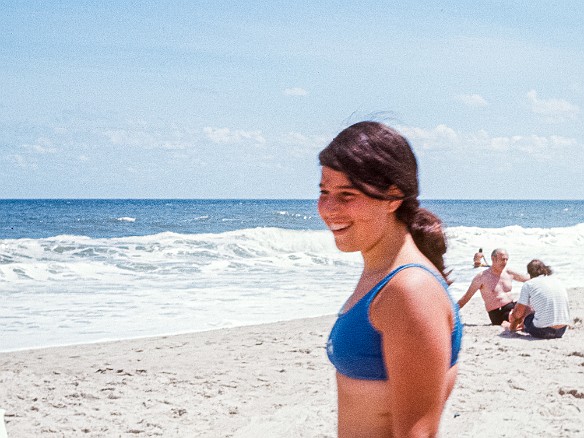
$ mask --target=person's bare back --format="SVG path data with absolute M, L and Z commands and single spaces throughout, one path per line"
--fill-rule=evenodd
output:
M 485 258 L 483 253 L 482 248 L 480 248 L 477 253 L 474 254 L 473 261 L 473 267 L 476 268 L 480 267 L 489 266 Z

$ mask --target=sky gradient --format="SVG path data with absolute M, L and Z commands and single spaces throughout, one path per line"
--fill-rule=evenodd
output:
M 316 198 L 320 172 L 316 155 L 341 129 L 358 120 L 375 119 L 396 127 L 411 143 L 419 159 L 422 199 L 584 199 L 584 8 L 579 1 L 564 1 L 553 4 L 538 1 L 416 2 L 248 1 L 145 1 L 0 1 L 0 198 Z

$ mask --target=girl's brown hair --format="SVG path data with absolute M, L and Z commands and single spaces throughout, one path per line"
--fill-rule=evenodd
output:
M 396 217 L 407 226 L 418 248 L 430 260 L 446 279 L 448 274 L 445 269 L 444 255 L 447 248 L 447 244 L 441 221 L 438 217 L 428 210 L 420 207 L 418 197 L 419 193 L 417 163 L 415 156 L 407 140 L 395 130 L 382 123 L 368 121 L 357 123 L 343 130 L 319 155 L 320 164 L 344 173 L 355 187 L 367 195 L 377 199 L 396 199 L 386 194 L 392 185 L 396 187 L 404 194 L 397 199 L 402 199 L 402 203 L 396 212 Z

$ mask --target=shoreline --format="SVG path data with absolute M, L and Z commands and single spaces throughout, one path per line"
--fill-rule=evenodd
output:
M 211 328 L 195 331 L 182 331 L 132 337 L 113 339 L 104 339 L 86 342 L 76 342 L 33 347 L 25 347 L 14 349 L 0 350 L 0 357 L 4 354 L 51 349 L 55 349 L 90 346 L 98 344 L 107 344 L 130 341 L 137 341 L 171 337 L 204 334 L 217 331 L 227 330 L 231 330 L 248 327 L 260 327 L 273 324 L 285 323 L 290 321 L 315 319 L 331 317 L 336 317 L 336 314 L 323 314 L 325 315 L 312 316 L 300 318 L 295 318 L 259 323 L 252 323 L 228 327 L 216 328 Z
M 183 334 L 0 353 L 0 409 L 4 409 L 8 437 L 145 436 L 183 437 L 192 436 L 219 437 L 336 437 L 336 394 L 334 370 L 326 358 L 325 343 L 335 315 Z M 567 437 L 584 435 L 584 288 L 569 288 L 572 319 L 577 321 L 561 340 L 535 340 L 525 335 L 506 332 L 500 327 L 491 326 L 479 296 L 474 296 L 461 312 L 465 332 L 460 360 L 458 380 L 444 412 L 441 428 L 443 436 L 464 437 L 527 436 Z

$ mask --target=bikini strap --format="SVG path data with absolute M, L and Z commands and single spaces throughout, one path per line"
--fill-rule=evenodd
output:
M 387 275 L 378 283 L 377 283 L 369 293 L 368 302 L 371 303 L 372 301 L 380 291 L 395 275 L 405 269 L 414 267 L 421 268 L 426 271 L 432 274 L 441 284 L 445 290 L 448 290 L 448 285 L 442 276 L 433 270 L 424 265 L 417 263 L 408 263 L 410 264 L 405 264 L 398 267 L 392 271 Z

